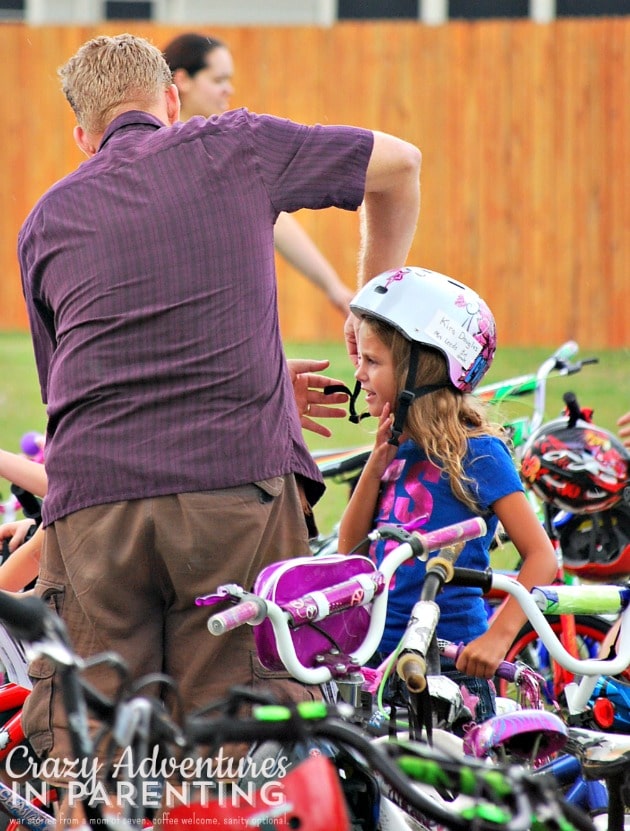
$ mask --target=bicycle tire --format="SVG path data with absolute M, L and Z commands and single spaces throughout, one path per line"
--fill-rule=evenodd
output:
M 21 642 L 15 639 L 1 623 L 0 625 L 0 670 L 4 675 L 4 683 L 12 682 L 28 689 L 32 688 L 32 683 L 28 675 L 27 668 L 28 663 L 25 652 L 24 647 Z
M 549 701 L 556 700 L 559 691 L 553 691 L 553 675 L 549 660 L 549 656 L 532 625 L 528 622 L 520 630 L 506 656 L 506 660 L 511 662 L 522 661 L 541 675 L 545 680 L 544 693 Z M 576 631 L 581 657 L 595 657 L 598 645 L 602 643 L 612 624 L 606 619 L 593 615 L 578 615 L 575 618 Z M 516 695 L 513 685 L 503 679 L 495 679 L 495 685 L 499 696 L 515 699 Z M 561 621 L 559 616 L 550 616 L 546 618 L 554 633 L 559 635 L 561 630 Z

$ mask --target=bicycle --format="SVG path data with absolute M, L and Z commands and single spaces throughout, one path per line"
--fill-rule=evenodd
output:
M 219 587 L 217 594 L 197 601 L 206 606 L 227 598 L 237 602 L 233 607 L 209 617 L 209 630 L 216 635 L 247 622 L 253 625 L 260 660 L 270 669 L 286 667 L 292 676 L 306 683 L 323 683 L 333 678 L 358 709 L 358 721 L 362 726 L 375 724 L 371 701 L 361 701 L 360 688 L 367 688 L 360 668 L 377 648 L 383 628 L 389 582 L 397 567 L 412 555 L 426 557 L 429 550 L 442 549 L 447 541 L 461 540 L 483 532 L 481 521 L 467 523 L 423 535 L 409 534 L 402 529 L 384 526 L 371 535 L 391 536 L 401 543 L 383 561 L 380 572 L 375 572 L 372 562 L 361 557 L 323 558 L 329 562 L 318 564 L 319 557 L 297 567 L 311 565 L 317 572 L 313 591 L 300 597 L 301 580 L 295 579 L 282 586 L 274 577 L 274 566 L 269 574 L 262 573 L 252 594 L 236 586 Z M 425 728 L 430 741 L 439 740 L 441 748 L 462 752 L 461 742 L 432 726 L 432 698 L 426 695 L 427 642 L 409 644 L 405 638 L 394 655 L 400 675 L 411 692 L 411 736 L 418 736 Z M 503 736 L 505 743 L 527 745 L 534 756 L 545 758 L 566 739 L 566 730 L 556 717 L 539 711 L 533 719 L 531 713 L 512 721 L 513 731 Z M 432 620 L 419 627 L 422 636 L 433 631 L 438 616 L 436 604 L 430 603 Z M 428 592 L 440 557 L 429 561 L 423 593 Z M 437 698 L 459 711 L 454 699 L 444 695 L 440 685 Z M 446 680 L 438 678 L 439 668 L 430 678 L 432 692 L 436 683 Z M 371 604 L 371 614 L 365 619 L 360 613 L 364 604 Z M 420 603 L 427 608 L 424 595 Z M 347 579 L 334 582 L 341 575 Z M 460 569 L 460 575 L 469 571 Z
M 625 492 L 630 490 L 630 459 L 619 441 L 593 423 L 591 411 L 582 410 L 573 392 L 563 396 L 566 407 L 564 415 L 539 427 L 523 448 L 522 478 L 527 488 L 541 501 L 546 530 L 558 550 L 560 575 L 606 583 L 623 580 L 630 572 L 630 542 L 618 528 L 623 517 L 630 521 L 629 505 L 623 501 Z M 547 671 L 550 678 L 549 693 L 559 699 L 565 685 L 572 680 L 570 674 L 553 664 L 529 632 L 521 630 L 517 643 L 510 651 L 510 658 L 521 654 L 541 672 Z M 578 655 L 577 616 L 569 615 L 560 618 L 558 623 L 565 643 Z M 599 618 L 580 619 L 581 631 L 594 642 L 593 632 L 606 633 Z M 587 557 L 583 553 L 585 536 L 587 541 Z M 598 614 L 598 608 L 594 604 L 593 611 Z M 576 534 L 582 538 L 576 542 Z M 583 556 L 576 557 L 578 550 Z
M 286 706 L 248 690 L 234 689 L 225 699 L 177 722 L 165 712 L 160 701 L 137 693 L 139 688 L 156 681 L 154 676 L 139 681 L 129 696 L 110 703 L 90 692 L 89 701 L 115 727 L 118 741 L 133 740 L 139 753 L 148 751 L 151 741 L 185 750 L 201 745 L 273 740 L 288 743 L 299 737 L 306 741 L 331 742 L 348 750 L 357 765 L 377 776 L 383 787 L 417 814 L 455 831 L 473 826 L 480 831 L 494 831 L 499 825 L 509 831 L 526 831 L 534 820 L 537 828 L 557 829 L 559 818 L 565 831 L 593 831 L 592 825 L 561 798 L 553 788 L 551 778 L 536 778 L 516 765 L 489 768 L 475 759 L 453 759 L 423 745 L 404 744 L 381 747 L 345 721 L 345 705 L 331 706 L 319 701 Z M 351 831 L 350 817 L 334 764 L 319 752 L 288 770 L 273 799 L 259 788 L 253 799 L 239 786 L 230 790 L 240 804 L 232 805 L 215 798 L 167 808 L 162 822 L 177 828 L 192 825 L 224 824 L 310 831 Z M 63 624 L 41 600 L 0 594 L 0 616 L 18 638 L 34 642 L 34 648 L 54 659 L 61 672 L 68 715 L 68 724 L 77 758 L 88 762 L 94 758 L 94 743 L 87 732 L 86 687 L 79 682 L 80 660 L 71 652 Z M 84 794 L 83 803 L 89 822 L 121 831 L 137 826 L 139 815 L 118 819 L 104 815 L 97 804 L 93 806 Z M 466 807 L 435 803 L 413 782 L 436 783 L 444 790 L 456 790 L 467 797 Z M 253 706 L 252 716 L 246 716 L 240 708 Z M 101 658 L 119 665 L 109 653 Z
M 300 628 L 315 619 L 319 626 L 339 613 L 360 607 L 364 600 L 361 590 L 365 585 L 358 579 L 350 579 L 309 594 L 274 600 L 267 595 L 263 597 L 236 592 L 233 586 L 218 594 L 221 599 L 232 598 L 238 605 L 210 616 L 209 629 L 216 634 L 229 627 L 248 622 L 258 630 L 265 621 L 270 622 L 276 643 L 272 650 L 267 639 L 258 639 L 259 657 L 272 665 L 280 655 L 284 666 L 296 677 L 308 683 L 317 683 L 352 672 L 364 654 L 360 646 L 348 654 L 337 648 L 332 656 L 319 653 L 309 656 L 296 650 Z M 493 584 L 517 599 L 538 635 L 555 659 L 572 672 L 583 676 L 580 684 L 572 683 L 566 692 L 570 713 L 584 713 L 600 674 L 618 674 L 630 664 L 630 590 L 613 586 L 606 588 L 603 612 L 621 613 L 622 619 L 617 655 L 607 659 L 576 659 L 567 652 L 543 615 L 588 609 L 592 605 L 594 592 L 601 599 L 604 587 L 568 586 L 539 587 L 530 593 L 510 576 L 489 571 L 482 574 L 463 570 L 459 577 L 487 589 Z M 571 730 L 574 741 L 582 739 L 582 763 L 587 780 L 605 780 L 611 793 L 607 808 L 610 831 L 618 831 L 624 827 L 621 769 L 630 767 L 630 750 L 626 745 L 623 758 L 610 765 L 606 761 L 606 747 L 612 746 L 614 738 L 600 732 Z M 426 595 L 413 610 L 413 630 L 403 641 L 396 657 L 406 657 L 399 672 L 414 693 L 422 692 L 426 683 L 426 665 L 437 619 L 434 602 L 427 602 Z M 413 541 L 408 539 L 387 555 L 399 562 L 412 555 Z M 499 731 L 487 746 L 498 747 L 506 736 L 505 719 L 486 728 Z M 374 643 L 371 623 L 367 625 L 364 641 Z M 365 600 L 375 605 L 387 595 L 385 589 L 373 600 Z M 401 528 L 391 533 L 402 534 Z M 380 626 L 378 613 L 374 618 Z

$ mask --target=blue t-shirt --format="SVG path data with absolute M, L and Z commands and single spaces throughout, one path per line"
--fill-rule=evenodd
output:
M 408 441 L 401 445 L 396 457 L 385 472 L 375 520 L 375 527 L 386 524 L 405 524 L 413 520 L 424 519 L 421 530 L 432 530 L 476 516 L 468 507 L 453 495 L 446 472 L 433 464 L 414 442 Z M 468 542 L 458 557 L 457 565 L 483 570 L 489 566 L 489 547 L 495 533 L 498 521 L 490 508 L 498 499 L 523 489 L 509 450 L 500 439 L 493 437 L 474 437 L 469 440 L 464 466 L 465 474 L 472 479 L 471 489 L 489 529 L 485 536 Z M 487 628 L 487 618 L 480 589 L 447 585 L 439 596 L 440 620 L 437 631 L 440 638 L 467 643 L 484 633 Z M 414 560 L 399 567 L 390 588 L 386 626 L 379 650 L 389 652 L 396 647 L 406 627 L 412 607 L 419 598 L 425 571 L 425 563 Z M 386 552 L 396 546 L 395 542 L 378 541 L 371 546 L 370 555 L 379 567 Z

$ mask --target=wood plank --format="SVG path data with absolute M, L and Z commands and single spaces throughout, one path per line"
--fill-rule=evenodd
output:
M 584 348 L 630 347 L 630 17 L 558 20 L 545 26 L 522 20 L 454 21 L 433 28 L 410 21 L 346 21 L 331 27 L 200 27 L 232 48 L 236 67 L 234 104 L 310 123 L 348 123 L 391 132 L 417 144 L 423 152 L 421 221 L 408 261 L 443 271 L 472 284 L 487 298 L 499 321 L 502 344 L 555 344 L 574 336 Z M 72 139 L 73 115 L 59 90 L 56 70 L 89 36 L 120 31 L 119 22 L 90 27 L 34 27 L 0 24 L 0 46 L 4 57 L 7 104 L 0 130 L 0 146 L 5 166 L 0 191 L 5 210 L 0 218 L 0 328 L 27 327 L 15 253 L 16 235 L 29 209 L 51 184 L 77 166 L 82 158 Z M 278 289 L 282 330 L 287 339 L 321 342 L 341 339 L 341 319 L 322 294 L 278 258 Z M 320 212 L 299 212 L 297 217 L 348 285 L 355 285 L 358 238 L 358 216 L 334 209 Z M 148 37 L 159 46 L 190 28 L 127 22 L 124 28 Z

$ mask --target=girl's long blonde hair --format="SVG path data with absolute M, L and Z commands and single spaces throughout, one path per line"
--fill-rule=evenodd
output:
M 431 461 L 446 472 L 454 496 L 475 512 L 481 511 L 474 494 L 474 480 L 465 474 L 463 462 L 468 449 L 468 438 L 479 436 L 495 436 L 507 442 L 508 437 L 503 427 L 488 418 L 485 405 L 473 395 L 461 393 L 450 384 L 446 359 L 438 350 L 417 344 L 419 351 L 418 368 L 413 386 L 446 383 L 445 387 L 422 397 L 414 399 L 409 408 L 403 433 L 422 448 Z M 395 375 L 396 399 L 405 388 L 410 358 L 410 341 L 389 324 L 367 314 L 363 319 L 373 332 L 391 351 Z M 392 402 L 392 407 L 395 412 L 397 400 Z

